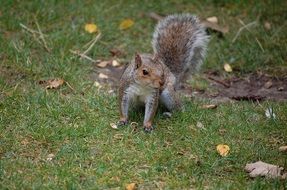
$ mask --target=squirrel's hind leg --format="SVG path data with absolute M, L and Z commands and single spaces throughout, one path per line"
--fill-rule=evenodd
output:
M 171 86 L 167 86 L 162 92 L 160 98 L 161 103 L 171 112 L 181 109 L 181 104 L 178 93 L 175 91 L 174 87 L 170 85 Z

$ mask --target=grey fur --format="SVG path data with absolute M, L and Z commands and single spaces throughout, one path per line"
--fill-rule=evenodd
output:
M 196 16 L 189 14 L 175 14 L 167 17 L 160 21 L 155 28 L 152 42 L 153 50 L 156 56 L 162 60 L 164 64 L 168 66 L 172 73 L 174 73 L 177 78 L 177 83 L 181 82 L 187 79 L 188 76 L 199 69 L 202 63 L 206 53 L 207 46 L 209 39 L 205 31 L 205 27 L 201 24 L 199 20 Z M 185 32 L 182 35 L 175 32 L 179 25 L 186 27 L 181 31 Z M 181 51 L 172 51 L 173 49 L 177 49 L 182 48 Z M 165 36 L 172 36 L 176 38 L 169 39 Z M 174 43 L 165 43 L 163 42 L 169 40 Z M 180 60 L 180 63 L 176 63 L 176 60 Z M 180 64 L 178 65 L 173 67 L 174 64 Z

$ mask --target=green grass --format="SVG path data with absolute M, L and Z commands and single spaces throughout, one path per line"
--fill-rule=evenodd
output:
M 222 39 L 212 33 L 207 60 L 202 70 L 216 70 L 223 73 L 222 64 L 228 61 L 235 69 L 234 75 L 260 70 L 275 75 L 286 75 L 287 24 L 286 1 L 253 1 L 235 1 L 231 3 L 227 1 L 164 1 L 160 2 L 140 1 L 15 1 L 9 0 L 1 2 L 0 10 L 0 168 L 0 189 L 91 189 L 124 188 L 125 184 L 134 182 L 144 189 L 153 189 L 163 187 L 167 189 L 206 189 L 280 189 L 287 188 L 286 181 L 270 180 L 262 178 L 250 179 L 243 169 L 246 163 L 260 160 L 287 168 L 287 156 L 277 151 L 278 147 L 287 144 L 287 103 L 266 101 L 260 104 L 248 102 L 221 103 L 216 110 L 202 110 L 201 105 L 210 103 L 206 100 L 184 100 L 186 112 L 177 113 L 170 119 L 164 119 L 159 112 L 155 119 L 156 129 L 152 134 L 146 134 L 141 130 L 135 132 L 129 128 L 114 130 L 108 124 L 117 121 L 118 117 L 116 95 L 105 96 L 106 92 L 95 87 L 89 76 L 94 67 L 89 61 L 79 59 L 68 51 L 81 48 L 95 36 L 85 32 L 83 28 L 85 23 L 96 22 L 103 36 L 88 55 L 96 59 L 106 59 L 110 58 L 109 49 L 119 46 L 127 55 L 123 59 L 127 60 L 136 52 L 151 52 L 150 40 L 155 22 L 143 14 L 151 11 L 165 15 L 177 12 L 193 12 L 201 17 L 218 16 L 221 25 L 228 25 L 230 30 Z M 51 52 L 47 52 L 34 38 L 20 27 L 20 23 L 37 30 L 36 21 L 39 23 Z M 74 89 L 64 86 L 57 90 L 45 90 L 37 81 L 58 77 L 64 78 Z M 235 43 L 230 43 L 241 26 L 238 18 L 246 24 L 257 20 L 257 25 L 241 32 Z M 231 149 L 229 156 L 222 158 L 216 152 L 216 144 L 227 143 Z M 118 24 L 125 18 L 135 19 L 135 26 L 125 31 L 119 31 Z M 265 111 L 267 107 L 272 107 L 277 116 L 274 120 L 265 118 Z M 133 120 L 142 123 L 143 112 L 136 112 L 133 116 Z M 195 126 L 198 121 L 203 123 L 206 130 L 199 129 Z M 271 23 L 271 30 L 266 30 L 263 24 L 267 21 Z M 47 161 L 47 156 L 52 153 L 56 157 L 51 161 Z

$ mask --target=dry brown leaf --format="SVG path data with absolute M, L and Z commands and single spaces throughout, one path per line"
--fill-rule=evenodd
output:
M 107 92 L 110 94 L 114 93 L 114 89 L 113 91 L 112 89 Z
M 49 89 L 54 89 L 58 88 L 62 85 L 64 84 L 64 80 L 62 79 L 52 79 L 50 80 L 44 81 L 45 84 L 46 82 L 46 87 L 44 88 Z
M 283 170 L 283 168 L 278 166 L 262 162 L 263 161 L 256 161 L 258 162 L 247 164 L 246 163 L 245 169 L 249 174 L 249 176 L 253 178 L 259 176 L 264 176 L 270 178 L 275 178 L 282 177 L 281 173 Z
M 264 84 L 264 88 L 268 89 L 272 87 L 273 84 L 272 81 L 269 81 Z
M 281 146 L 280 148 L 279 146 L 279 151 L 282 152 L 287 152 L 287 146 Z
M 109 63 L 109 61 L 102 61 L 95 66 L 102 68 L 106 67 Z
M 217 108 L 217 105 L 213 104 L 209 104 L 207 105 L 203 105 L 202 108 L 205 109 L 213 109 Z
M 129 183 L 131 184 L 127 184 L 125 188 L 127 189 L 125 190 L 136 190 L 137 188 L 137 184 L 135 183 Z
M 120 24 L 119 27 L 120 30 L 124 30 L 129 28 L 133 26 L 134 25 L 134 21 L 131 19 L 127 19 L 123 20 Z
M 55 155 L 51 153 L 50 155 L 49 153 L 46 160 L 48 161 L 52 161 L 55 156 Z
M 219 154 L 224 157 L 227 156 L 230 150 L 229 146 L 224 144 L 220 144 L 218 145 L 217 145 L 216 149 Z
M 117 67 L 121 65 L 117 60 L 113 60 L 112 62 L 112 66 L 115 67 Z
M 229 28 L 225 26 L 225 27 L 220 26 L 216 23 L 213 23 L 209 21 L 205 20 L 203 22 L 202 20 L 202 24 L 207 28 L 211 28 L 210 29 L 216 32 L 218 32 L 222 34 L 227 34 L 225 33 L 229 32 Z
M 118 126 L 114 123 L 110 123 L 110 126 L 114 129 L 118 129 Z
M 206 20 L 212 23 L 213 23 L 217 24 L 218 22 L 218 18 L 215 16 L 210 17 L 206 18 Z
M 227 72 L 232 72 L 232 67 L 227 63 L 225 63 L 224 66 L 224 70 Z
M 97 25 L 96 24 L 88 23 L 90 24 L 85 24 L 85 31 L 89 33 L 94 33 L 98 31 Z
M 107 79 L 110 78 L 106 75 L 102 73 L 100 73 L 99 76 L 99 78 L 103 79 Z

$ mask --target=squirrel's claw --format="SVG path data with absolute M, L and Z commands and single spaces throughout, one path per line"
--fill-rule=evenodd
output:
M 144 127 L 144 131 L 147 133 L 151 133 L 154 129 L 154 127 Z
M 149 123 L 145 125 L 144 126 L 144 130 L 146 133 L 150 133 L 154 130 L 154 126 L 150 123 Z
M 126 120 L 120 120 L 117 122 L 117 126 L 122 127 L 128 124 L 128 121 Z

